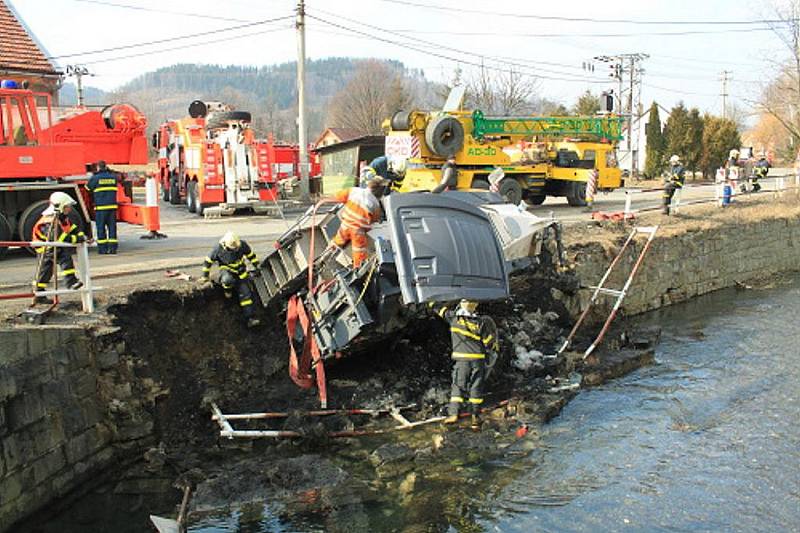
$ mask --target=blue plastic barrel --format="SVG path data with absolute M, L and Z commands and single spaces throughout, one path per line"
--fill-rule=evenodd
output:
M 0 88 L 5 89 L 18 89 L 19 87 L 17 82 L 13 80 L 4 80 L 0 81 Z
M 727 184 L 723 186 L 723 191 L 722 204 L 723 206 L 731 204 L 733 190 L 731 184 Z

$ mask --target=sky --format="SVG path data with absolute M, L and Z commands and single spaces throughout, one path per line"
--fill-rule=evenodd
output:
M 495 2 L 468 0 L 307 0 L 306 54 L 309 59 L 336 56 L 388 58 L 401 61 L 408 67 L 423 69 L 428 78 L 439 81 L 450 80 L 456 67 L 468 75 L 482 64 L 492 73 L 510 69 L 538 78 L 539 95 L 570 105 L 587 89 L 595 93 L 616 87 L 606 64 L 592 59 L 598 56 L 641 53 L 650 55 L 643 62 L 642 101 L 646 109 L 654 99 L 667 109 L 680 101 L 699 110 L 722 114 L 722 71 L 728 71 L 730 101 L 747 110 L 785 53 L 779 40 L 766 24 L 751 22 L 776 18 L 769 0 L 580 0 L 556 2 Z M 84 83 L 110 91 L 146 71 L 178 63 L 265 65 L 295 60 L 298 54 L 292 0 L 10 0 L 16 10 L 60 67 L 76 64 L 85 65 L 94 75 Z M 127 47 L 100 53 L 88 53 L 118 47 Z M 592 63 L 594 72 L 585 69 Z

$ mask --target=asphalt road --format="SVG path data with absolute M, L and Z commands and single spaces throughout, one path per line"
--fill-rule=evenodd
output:
M 232 216 L 215 219 L 204 219 L 189 213 L 184 206 L 174 206 L 161 203 L 162 232 L 169 237 L 162 240 L 142 240 L 143 228 L 119 224 L 120 253 L 115 256 L 90 254 L 93 278 L 103 279 L 135 276 L 137 280 L 152 278 L 141 274 L 159 272 L 176 268 L 195 275 L 200 273 L 199 266 L 203 258 L 226 231 L 233 230 L 250 243 L 259 255 L 303 212 L 297 208 L 286 214 L 287 221 L 274 217 L 250 215 Z M 551 214 L 566 225 L 590 219 L 591 211 L 618 212 L 625 208 L 625 189 L 608 193 L 599 193 L 592 209 L 568 206 L 564 198 L 548 198 L 542 205 L 528 209 L 531 213 L 547 216 Z M 0 260 L 0 292 L 7 293 L 29 288 L 35 269 L 35 261 L 32 255 L 23 250 L 13 250 L 6 258 Z M 689 185 L 682 192 L 681 203 L 687 206 L 692 203 L 713 200 L 716 191 L 712 185 Z M 633 210 L 657 210 L 661 203 L 661 191 L 634 193 L 632 205 Z M 775 180 L 766 180 L 763 190 L 772 190 L 775 186 Z

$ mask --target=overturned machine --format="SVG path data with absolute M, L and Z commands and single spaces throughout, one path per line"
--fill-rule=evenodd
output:
M 289 373 L 292 379 L 303 388 L 317 387 L 322 408 L 327 406 L 325 362 L 375 346 L 376 342 L 398 332 L 423 311 L 428 302 L 457 300 L 463 298 L 486 301 L 506 298 L 509 294 L 508 274 L 515 269 L 529 267 L 554 247 L 560 255 L 560 224 L 553 219 L 538 217 L 504 201 L 499 195 L 488 191 L 453 191 L 437 194 L 424 192 L 388 195 L 381 200 L 386 219 L 369 230 L 370 258 L 357 269 L 353 269 L 348 249 L 325 253 L 339 228 L 338 205 L 319 204 L 311 208 L 294 226 L 278 239 L 263 261 L 254 282 L 263 305 L 285 305 L 287 331 L 290 341 Z

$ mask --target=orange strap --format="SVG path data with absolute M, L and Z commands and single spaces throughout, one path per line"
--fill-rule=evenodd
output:
M 289 300 L 287 307 L 287 317 L 286 322 L 290 348 L 289 361 L 289 374 L 291 378 L 299 387 L 307 389 L 314 385 L 315 380 L 311 373 L 312 361 L 316 372 L 316 383 L 320 400 L 323 407 L 327 406 L 327 394 L 326 379 L 323 361 L 317 345 L 311 332 L 311 323 L 302 301 L 297 295 L 293 295 Z M 299 321 L 305 340 L 303 350 L 299 360 L 294 345 L 294 335 Z

